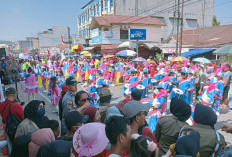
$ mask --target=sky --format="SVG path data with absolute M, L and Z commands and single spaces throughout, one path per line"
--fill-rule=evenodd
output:
M 54 26 L 66 26 L 70 27 L 71 34 L 77 34 L 77 17 L 81 12 L 81 7 L 85 5 L 89 0 L 1 0 L 0 11 L 0 40 L 9 40 L 14 41 L 21 40 L 25 40 L 25 37 L 36 37 L 38 32 L 44 31 Z M 232 24 L 232 0 L 214 0 L 215 2 L 214 15 L 216 15 L 221 24 Z

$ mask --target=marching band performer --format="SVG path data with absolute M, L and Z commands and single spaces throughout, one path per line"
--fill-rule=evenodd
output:
M 168 79 L 169 85 L 169 93 L 171 93 L 174 86 L 178 85 L 179 81 L 177 79 L 175 75 L 175 69 L 172 69 L 170 72 L 169 81 Z
M 194 71 L 192 70 L 190 70 L 189 74 L 189 78 L 188 78 L 190 83 L 190 87 L 188 93 L 187 92 L 188 100 L 188 104 L 192 105 L 193 103 L 193 91 L 195 90 L 196 78 L 194 76 Z
M 157 87 L 157 88 L 158 89 L 153 92 L 156 94 L 155 100 L 154 98 L 153 104 L 158 105 L 158 108 L 162 115 L 166 115 L 167 113 L 166 102 L 167 104 L 166 98 L 167 100 L 167 92 L 165 91 L 163 86 L 161 85 L 163 84 L 159 84 Z
M 178 88 L 183 91 L 184 94 L 183 95 L 181 98 L 183 101 L 188 102 L 187 92 L 191 90 L 190 87 L 191 89 L 191 85 L 188 79 L 187 80 L 188 74 L 185 68 L 183 68 L 181 72 L 181 76 L 182 76 L 180 80 L 179 79 L 179 84 Z M 175 97 L 178 96 L 173 93 L 171 97 L 171 98 L 175 96 Z
M 145 91 L 142 96 L 142 98 L 148 98 L 148 95 L 149 89 L 151 86 L 151 80 L 149 76 L 148 75 L 148 70 L 149 69 L 145 68 L 143 70 L 144 77 L 141 83 L 141 86 L 142 84 L 145 88 Z

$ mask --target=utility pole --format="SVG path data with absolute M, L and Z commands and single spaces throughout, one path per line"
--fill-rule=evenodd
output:
M 183 19 L 184 11 L 183 13 L 184 9 L 184 0 L 182 0 L 182 10 L 181 15 L 182 13 L 181 18 L 181 23 L 180 36 L 180 45 L 179 52 L 179 56 L 181 56 L 182 44 L 183 28 Z
M 138 16 L 138 0 L 135 0 L 135 16 Z
M 180 11 L 180 0 L 178 0 L 177 4 L 178 2 L 177 6 L 178 4 L 177 9 L 177 31 L 176 44 L 176 55 L 178 55 L 178 45 L 179 31 L 179 25 Z M 175 5 L 176 5 L 176 4 L 175 3 Z M 174 19 L 175 21 L 175 18 Z

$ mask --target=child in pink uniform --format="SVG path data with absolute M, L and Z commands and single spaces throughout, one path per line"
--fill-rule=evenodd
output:
M 25 88 L 24 92 L 27 93 L 28 93 L 28 102 L 30 102 L 30 96 L 32 93 L 33 99 L 34 101 L 35 99 L 35 93 L 38 93 L 38 87 L 35 74 L 32 74 L 32 69 L 30 66 L 28 69 L 28 74 L 26 75 L 25 84 Z
M 55 108 L 56 106 L 56 110 L 53 112 L 58 112 L 59 110 L 58 105 L 57 105 L 59 102 L 61 95 L 60 89 L 59 88 L 57 84 L 56 83 L 56 77 L 51 77 L 50 81 L 51 87 L 50 91 L 51 95 L 51 103 Z

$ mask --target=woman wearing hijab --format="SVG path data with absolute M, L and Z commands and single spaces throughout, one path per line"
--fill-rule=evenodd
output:
M 29 147 L 29 157 L 36 157 L 38 151 L 41 146 L 48 143 L 55 141 L 55 137 L 53 131 L 49 128 L 43 128 L 45 129 L 41 129 L 32 134 L 31 141 L 29 144 L 28 149 Z
M 23 135 L 27 135 L 31 136 L 33 133 L 42 128 L 45 128 L 47 123 L 49 119 L 45 116 L 45 103 L 44 101 L 34 100 L 30 102 L 29 102 L 25 108 L 24 111 L 24 115 L 25 119 L 21 122 L 17 128 L 15 137 L 21 136 Z
M 169 149 L 169 146 L 174 143 L 175 143 L 178 138 L 179 131 L 180 131 L 183 126 L 188 125 L 185 121 L 188 120 L 191 114 L 191 108 L 189 104 L 182 100 L 176 98 L 172 98 L 171 101 L 170 107 L 170 111 L 172 114 L 173 115 L 161 117 L 156 126 L 155 134 L 155 138 L 156 138 L 160 145 L 160 154 L 164 156 Z

